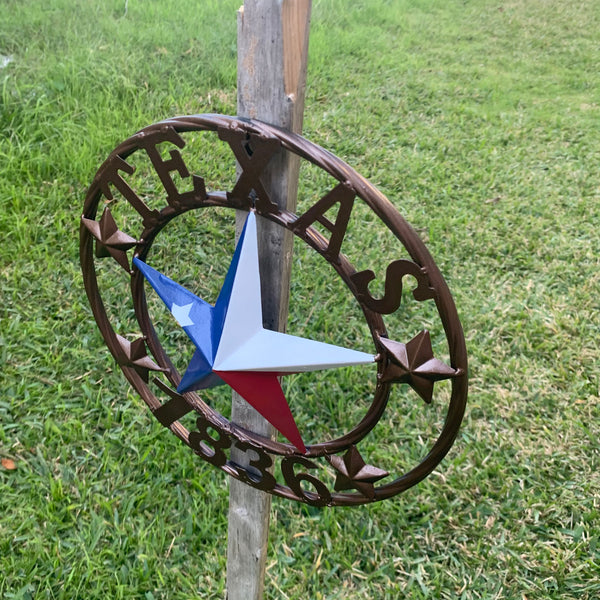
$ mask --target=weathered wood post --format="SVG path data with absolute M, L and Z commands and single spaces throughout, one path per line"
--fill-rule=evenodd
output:
M 238 75 L 237 112 L 239 116 L 257 119 L 301 133 L 303 118 L 311 0 L 246 0 L 238 12 Z M 271 496 L 231 478 L 230 484 L 229 527 L 227 565 L 227 600 L 260 600 L 263 595 Z M 289 292 L 289 276 L 292 247 L 291 234 L 270 222 L 258 220 L 259 251 L 264 325 L 270 329 L 284 331 L 287 319 Z M 272 201 L 293 212 L 296 204 L 299 162 L 298 157 L 282 153 L 273 157 L 261 180 Z M 254 409 L 233 393 L 232 420 L 246 428 L 267 436 L 273 436 L 273 429 Z M 231 457 L 241 464 L 245 457 L 234 452 Z M 242 224 L 238 220 L 238 232 Z

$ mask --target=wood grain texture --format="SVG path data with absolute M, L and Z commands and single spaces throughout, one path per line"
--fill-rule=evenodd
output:
M 303 119 L 311 0 L 246 0 L 238 15 L 238 115 L 264 121 L 300 133 Z M 260 600 L 263 596 L 271 496 L 231 478 L 230 483 L 229 530 L 227 566 L 227 600 Z M 258 222 L 259 254 L 263 316 L 263 326 L 284 332 L 287 319 L 292 241 L 291 233 L 259 217 Z M 299 158 L 279 151 L 272 159 L 260 178 L 271 200 L 281 208 L 295 211 L 297 194 Z M 232 420 L 243 427 L 266 436 L 274 436 L 274 429 L 241 398 L 233 393 Z M 241 464 L 248 461 L 248 456 L 233 449 L 231 459 Z M 239 215 L 236 224 L 238 237 L 245 218 L 245 213 Z

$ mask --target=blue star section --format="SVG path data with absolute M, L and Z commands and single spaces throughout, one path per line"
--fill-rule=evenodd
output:
M 185 288 L 149 266 L 137 257 L 133 259 L 134 265 L 139 269 L 192 341 L 197 349 L 177 389 L 179 393 L 204 389 L 224 384 L 223 380 L 212 370 L 221 337 L 247 226 L 245 224 L 222 288 L 214 307 L 209 304 Z
M 213 375 L 212 368 L 218 347 L 224 320 L 224 314 L 220 320 L 216 309 L 186 289 L 146 264 L 137 257 L 132 260 L 135 266 L 139 269 L 182 327 L 197 349 L 177 391 L 189 391 L 194 384 L 198 383 L 202 387 L 209 387 L 207 377 Z M 186 307 L 186 311 L 182 311 L 182 307 Z
M 210 388 L 219 385 L 224 385 L 225 383 L 217 374 L 212 371 L 212 366 L 208 363 L 201 350 L 197 349 L 194 354 L 176 390 L 180 393 Z

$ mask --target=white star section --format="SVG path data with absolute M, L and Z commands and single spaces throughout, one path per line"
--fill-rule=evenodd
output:
M 262 312 L 255 214 L 251 212 L 248 217 L 239 260 L 236 271 L 221 337 L 213 366 L 213 371 L 236 371 L 293 373 L 372 363 L 375 355 L 264 329 L 262 323 Z
M 190 303 L 186 305 L 180 306 L 175 303 L 173 303 L 171 308 L 171 312 L 174 318 L 176 319 L 180 326 L 184 327 L 194 325 L 194 323 L 191 319 L 189 315 L 191 309 L 194 303 Z

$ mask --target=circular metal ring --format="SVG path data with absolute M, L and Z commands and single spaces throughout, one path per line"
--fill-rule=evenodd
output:
M 274 494 L 315 505 L 353 505 L 385 499 L 402 492 L 425 478 L 438 464 L 452 446 L 464 414 L 467 395 L 467 355 L 462 330 L 453 299 L 440 272 L 422 241 L 389 201 L 377 189 L 339 158 L 304 138 L 265 123 L 220 115 L 200 115 L 170 119 L 143 129 L 118 146 L 99 169 L 88 192 L 81 222 L 81 261 L 86 291 L 97 323 L 105 341 L 126 376 L 162 424 L 166 426 L 205 460 L 248 484 Z M 178 394 L 175 389 L 181 378 L 157 335 L 148 311 L 142 273 L 132 266 L 133 255 L 144 260 L 167 224 L 186 212 L 212 207 L 252 211 L 288 230 L 322 256 L 333 267 L 360 306 L 371 333 L 378 364 L 372 403 L 361 421 L 342 436 L 308 446 L 302 456 L 293 445 L 266 438 L 238 427 L 204 402 L 197 392 Z M 451 379 L 451 392 L 444 426 L 426 456 L 409 471 L 380 486 L 374 484 L 391 476 L 388 472 L 366 463 L 356 447 L 384 415 L 392 386 L 407 383 L 430 403 L 435 380 Z M 364 203 L 410 257 L 394 260 L 388 265 L 383 298 L 373 298 L 368 287 L 375 274 L 367 270 L 358 272 L 342 251 L 344 237 L 356 201 Z M 337 185 L 300 216 L 279 208 L 271 199 L 260 178 L 269 161 L 280 152 L 288 152 L 316 166 L 337 181 Z M 388 338 L 384 317 L 399 310 L 404 275 L 417 281 L 413 294 L 417 301 L 434 301 L 448 346 L 449 365 L 434 357 L 426 330 L 405 344 Z M 230 147 L 242 171 L 232 190 L 208 192 L 200 174 L 191 175 L 182 156 L 187 132 L 212 131 Z M 130 281 L 130 291 L 141 335 L 132 342 L 117 334 L 104 306 L 95 261 L 105 256 L 113 259 L 125 270 Z M 161 208 L 154 208 L 128 184 L 127 177 L 135 172 L 135 152 L 141 152 L 160 179 L 166 198 Z M 112 201 L 116 188 L 141 220 L 141 225 L 127 223 L 127 232 L 120 229 L 107 206 L 98 218 L 100 201 Z M 236 464 L 228 455 L 233 445 L 258 457 L 246 468 Z M 333 492 L 323 480 L 305 471 L 317 468 L 316 459 L 337 478 Z M 172 174 L 176 173 L 194 182 L 192 191 L 179 192 Z M 191 411 L 197 415 L 197 429 L 191 431 L 179 421 Z M 333 206 L 339 206 L 337 221 L 329 221 L 323 214 Z M 270 474 L 275 462 L 281 461 L 281 482 Z M 162 402 L 155 389 L 168 396 L 168 402 Z M 169 145 L 169 159 L 159 148 Z M 338 493 L 349 488 L 355 492 Z

